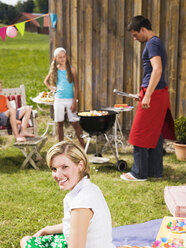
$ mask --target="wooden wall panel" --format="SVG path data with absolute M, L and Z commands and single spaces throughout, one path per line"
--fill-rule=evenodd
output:
M 100 61 L 99 75 L 100 73 L 99 92 L 100 99 L 98 108 L 107 106 L 108 93 L 107 91 L 108 84 L 107 86 L 108 79 L 107 75 L 108 69 L 107 65 L 108 59 L 108 16 L 108 0 L 103 0 L 98 4 L 100 4 L 101 12 L 101 22 L 99 23 L 100 27 L 100 53 L 99 57 Z
M 57 47 L 56 40 L 56 28 L 55 30 L 52 26 L 52 24 L 50 21 L 50 26 L 49 39 L 50 37 L 49 41 L 50 45 L 49 43 L 50 47 L 50 61 L 52 60 L 53 56 L 53 52 L 56 47 Z M 54 0 L 50 1 L 49 2 L 49 12 L 53 14 L 56 13 L 56 1 Z
M 118 65 L 118 64 L 115 57 L 116 55 L 116 25 L 117 27 L 116 20 L 116 1 L 114 0 L 109 0 L 108 12 L 111 14 L 109 14 L 108 25 L 108 92 L 107 96 L 108 94 L 107 100 L 108 98 L 107 106 L 112 106 L 114 99 L 113 89 L 115 88 L 116 69 Z
M 169 25 L 167 26 L 169 39 L 168 40 L 167 52 L 168 56 L 168 62 L 167 66 L 168 74 L 167 80 L 169 85 L 169 95 L 171 100 L 170 101 L 173 115 L 175 116 L 177 114 L 175 113 L 176 107 L 176 87 L 177 73 L 178 53 L 178 38 L 179 32 L 178 34 L 179 28 L 179 1 L 177 0 L 173 1 L 169 0 L 169 10 L 167 14 L 169 15 Z
M 124 91 L 134 93 L 139 92 L 143 73 L 141 56 L 144 46 L 136 41 L 134 42 L 130 32 L 127 31 L 127 25 L 133 16 L 141 14 L 148 17 L 152 23 L 153 30 L 161 39 L 166 47 L 168 59 L 167 61 L 166 78 L 169 88 L 171 106 L 174 117 L 177 117 L 185 113 L 186 91 L 186 76 L 185 72 L 186 64 L 186 47 L 185 43 L 186 37 L 186 22 L 185 18 L 186 6 L 185 0 L 67 0 L 49 0 L 49 13 L 57 13 L 57 25 L 55 29 L 50 26 L 50 42 L 51 58 L 54 48 L 60 45 L 66 48 L 69 55 L 71 63 L 77 68 L 79 83 L 79 110 L 92 109 L 97 109 L 107 106 L 113 106 L 114 104 L 123 102 L 136 107 L 136 101 L 113 94 L 113 88 Z M 120 115 L 120 121 L 124 129 L 130 129 L 135 112 L 135 108 L 134 111 Z
M 90 0 L 85 2 L 85 66 L 86 64 L 85 69 L 85 109 L 91 109 L 92 107 L 92 93 L 93 95 L 92 88 L 92 0 Z
M 95 97 L 100 95 L 100 46 L 101 48 L 100 41 L 100 35 L 101 29 L 100 31 L 101 13 L 101 9 L 100 0 L 94 0 L 93 3 L 93 34 L 92 32 L 93 38 L 93 45 L 92 49 L 93 53 L 92 56 L 93 61 L 92 65 L 93 65 L 92 71 L 93 75 L 92 77 L 93 79 L 92 88 L 93 100 L 93 104 L 92 108 L 98 109 L 101 104 L 100 103 L 100 97 Z
M 125 51 L 124 47 L 125 41 L 124 37 L 125 23 L 124 24 L 125 16 L 125 4 L 126 0 L 121 0 L 123 1 L 117 1 L 116 8 L 116 33 L 116 43 L 115 54 L 116 52 L 115 59 L 116 59 L 115 66 L 115 88 L 118 90 L 123 91 L 124 83 L 124 65 L 123 67 L 124 61 L 124 55 Z M 113 102 L 110 102 L 109 105 L 113 107 L 114 103 L 123 103 L 123 99 L 122 97 L 115 94 L 111 93 L 114 98 L 113 97 Z M 124 124 L 123 119 L 124 121 L 122 112 L 118 117 L 121 125 L 123 126 Z
M 186 1 L 182 0 L 181 0 L 180 4 L 179 23 L 179 30 L 178 49 L 178 75 L 177 80 L 178 78 L 177 85 L 177 91 L 176 100 L 177 98 L 176 105 L 176 117 L 183 115 L 186 116 Z
M 71 61 L 72 65 L 76 68 L 77 71 L 77 66 L 78 50 L 78 35 L 77 14 L 77 4 L 78 6 L 77 0 L 71 0 Z
M 78 55 L 79 53 L 78 60 L 78 67 L 79 85 L 79 99 L 81 99 L 81 101 L 79 101 L 79 109 L 84 109 L 85 103 L 84 93 L 85 89 L 85 49 L 85 28 L 84 24 L 85 22 L 85 17 L 84 4 L 86 0 L 82 1 L 80 1 L 78 5 L 78 31 L 79 29 L 78 36 Z

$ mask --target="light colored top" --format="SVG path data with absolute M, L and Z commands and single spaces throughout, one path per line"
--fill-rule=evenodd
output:
M 89 224 L 88 231 L 87 235 L 86 248 L 116 248 L 112 243 L 112 228 L 111 217 L 109 209 L 102 193 L 98 186 L 90 182 L 90 180 L 85 176 L 75 187 L 75 188 L 66 195 L 64 199 L 64 210 L 63 227 L 63 231 L 65 238 L 68 244 L 70 228 L 70 224 L 71 210 L 78 208 L 90 208 L 93 212 L 93 216 Z
M 58 70 L 57 73 L 57 90 L 55 94 L 55 97 L 59 99 L 73 99 L 74 97 L 73 88 L 74 82 L 70 83 L 67 78 L 67 71 L 65 70 Z

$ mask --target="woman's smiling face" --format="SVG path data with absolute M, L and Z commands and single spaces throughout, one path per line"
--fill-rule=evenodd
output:
M 80 173 L 83 168 L 83 161 L 80 161 L 78 165 L 71 161 L 66 155 L 62 154 L 55 156 L 52 160 L 52 164 L 51 168 L 52 172 L 52 176 L 54 179 L 58 184 L 60 188 L 60 190 L 72 190 L 77 184 L 80 180 Z

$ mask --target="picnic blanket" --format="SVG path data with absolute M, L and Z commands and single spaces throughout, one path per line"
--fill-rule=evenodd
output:
M 152 220 L 144 223 L 129 225 L 117 227 L 112 228 L 113 244 L 116 246 L 128 245 L 133 246 L 152 246 L 153 242 L 155 241 L 162 222 L 162 219 L 155 219 L 157 220 Z

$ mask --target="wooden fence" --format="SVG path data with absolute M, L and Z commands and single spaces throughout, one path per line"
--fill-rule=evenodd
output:
M 139 91 L 142 77 L 142 67 L 141 54 L 144 47 L 145 46 L 136 41 L 134 42 L 130 32 L 127 31 L 127 25 L 133 16 L 138 15 L 143 15 L 150 19 L 152 23 L 153 30 L 162 40 L 166 47 L 168 58 L 166 77 L 169 89 L 172 112 L 175 118 L 181 115 L 186 115 L 186 62 L 186 1 L 184 0 L 49 0 L 49 13 L 57 13 L 57 24 L 55 29 L 50 26 L 50 40 L 51 60 L 54 49 L 59 46 L 63 46 L 67 51 L 71 64 L 77 68 L 79 83 L 79 110 L 99 109 L 101 107 L 112 106 L 116 103 L 125 103 L 136 106 L 136 104 L 133 100 L 114 95 L 113 88 L 131 93 L 136 93 Z M 130 129 L 135 111 L 123 114 L 120 118 L 122 122 L 122 127 L 126 129 Z

